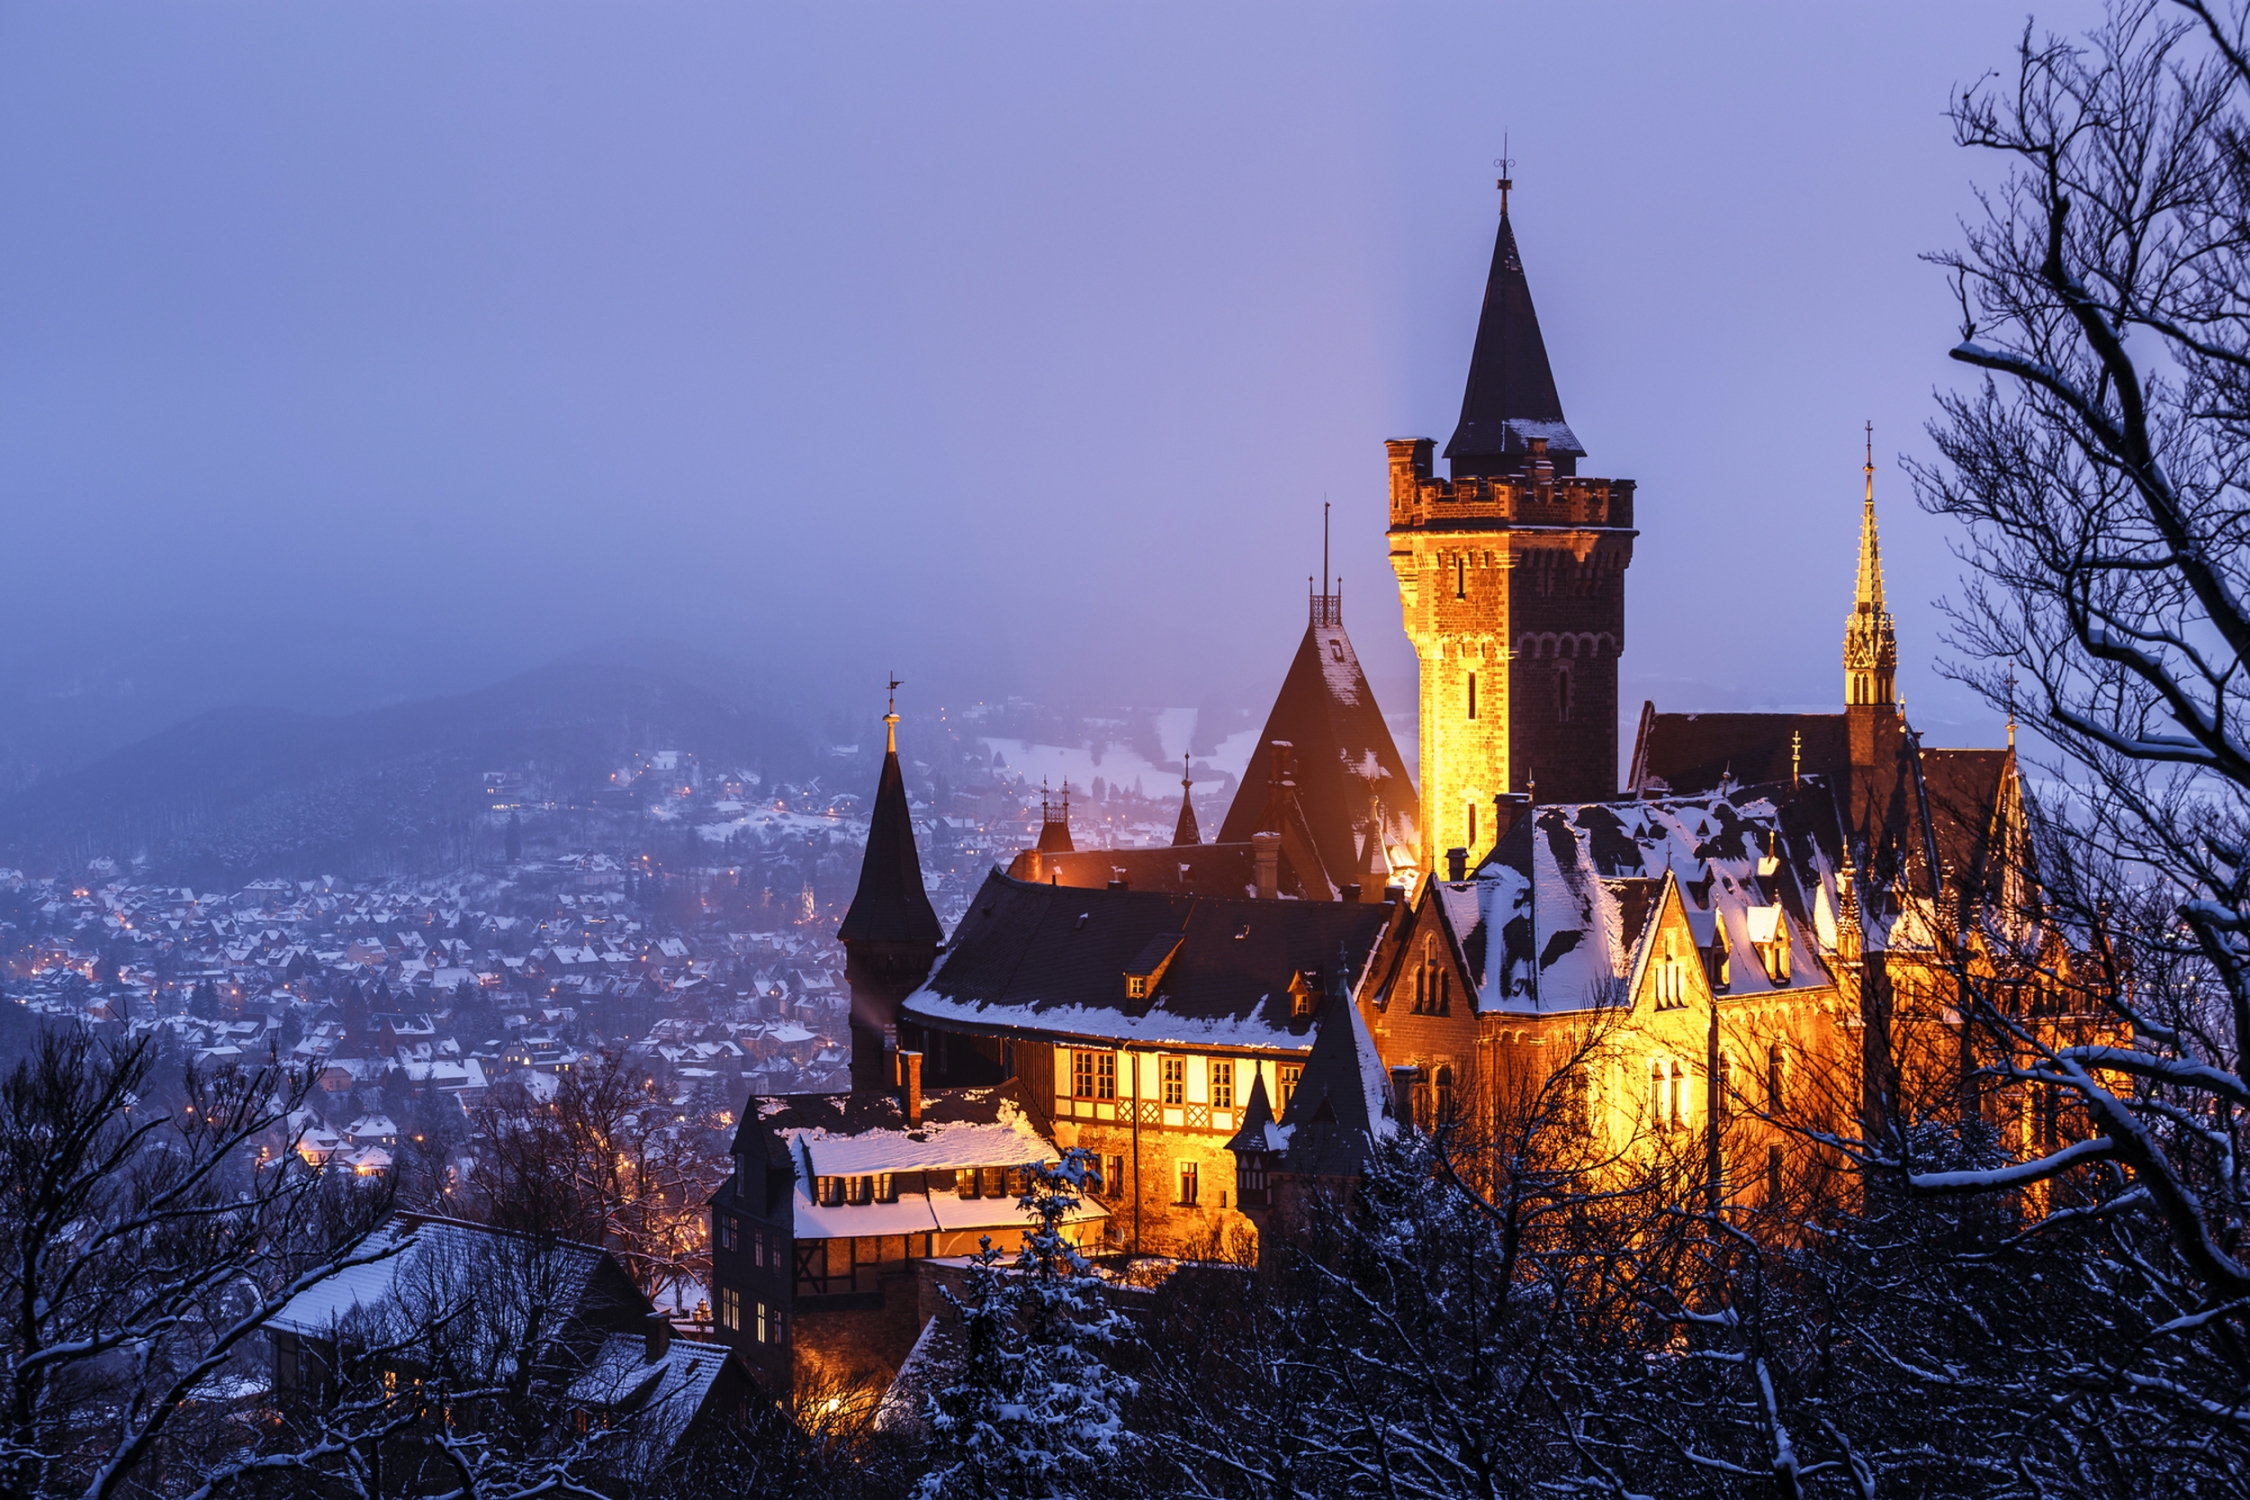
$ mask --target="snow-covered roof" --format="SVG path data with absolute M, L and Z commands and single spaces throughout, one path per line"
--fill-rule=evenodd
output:
M 1476 982 L 1478 1008 L 1485 1011 L 1570 1011 L 1629 1002 L 1627 986 L 1645 945 L 1665 880 L 1674 881 L 1698 945 L 1708 947 L 1723 929 L 1731 952 L 1787 936 L 1794 956 L 1789 979 L 1778 984 L 1755 962 L 1732 963 L 1730 994 L 1827 984 L 1818 956 L 1833 940 L 1836 870 L 1842 859 L 1838 830 L 1826 792 L 1808 783 L 1793 796 L 1774 788 L 1739 788 L 1703 796 L 1535 807 L 1522 817 L 1469 879 L 1430 888 Z

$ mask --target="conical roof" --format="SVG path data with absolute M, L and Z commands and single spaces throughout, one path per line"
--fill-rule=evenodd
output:
M 1219 843 L 1244 843 L 1266 826 L 1274 767 L 1266 748 L 1279 739 L 1292 747 L 1296 799 L 1331 886 L 1358 883 L 1364 865 L 1360 835 L 1371 803 L 1379 798 L 1384 817 L 1383 843 L 1411 850 L 1419 847 L 1414 786 L 1340 620 L 1309 625 L 1294 657 L 1218 835 Z
M 838 940 L 938 945 L 943 940 L 942 927 L 926 894 L 894 737 L 885 754 L 857 891 L 838 931 Z
M 1201 844 L 1200 831 L 1192 805 L 1191 795 L 1193 782 L 1189 775 L 1183 774 L 1182 783 L 1183 793 L 1182 804 L 1172 843 L 1174 847 L 1192 846 Z
M 1353 1176 L 1363 1172 L 1376 1141 L 1396 1134 L 1398 1126 L 1390 1094 L 1388 1073 L 1365 1022 L 1350 996 L 1348 980 L 1337 976 L 1317 1020 L 1315 1041 L 1281 1122 L 1289 1135 L 1286 1169 L 1300 1175 L 1328 1177 Z
M 1566 423 L 1510 220 L 1503 210 L 1467 380 L 1459 425 L 1444 451 L 1446 459 L 1471 461 L 1453 466 L 1456 476 L 1485 470 L 1501 459 L 1521 460 L 1533 438 L 1544 438 L 1552 455 L 1579 458 L 1586 452 Z

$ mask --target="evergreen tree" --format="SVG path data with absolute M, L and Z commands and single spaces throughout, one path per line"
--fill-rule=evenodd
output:
M 522 830 L 519 812 L 511 810 L 505 833 L 505 856 L 510 865 L 520 862 L 522 855 Z
M 965 1500 L 969 1497 L 1071 1497 L 1091 1494 L 1130 1444 L 1122 1406 L 1137 1390 L 1136 1382 L 1106 1365 L 1104 1355 L 1128 1337 L 1127 1320 L 1111 1306 L 1105 1285 L 1064 1234 L 1064 1223 L 1078 1209 L 1087 1186 L 1100 1183 L 1096 1157 L 1071 1147 L 1056 1164 L 1032 1164 L 1019 1206 L 1037 1221 L 1010 1265 L 987 1236 L 970 1268 L 966 1296 L 943 1293 L 961 1320 L 959 1348 L 927 1398 L 924 1416 L 933 1437 L 928 1466 L 914 1493 L 918 1500 Z
M 191 991 L 188 1007 L 190 1015 L 203 1020 L 217 1020 L 220 1014 L 220 1003 L 215 987 L 209 978 L 205 978 Z

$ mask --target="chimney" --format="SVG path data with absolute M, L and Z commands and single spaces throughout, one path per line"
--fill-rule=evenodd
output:
M 660 1311 L 651 1310 L 644 1317 L 645 1343 L 644 1347 L 645 1361 L 652 1364 L 662 1361 L 667 1357 L 672 1333 L 672 1327 L 669 1318 Z
M 1260 899 L 1269 900 L 1278 899 L 1278 861 L 1280 852 L 1281 836 L 1277 831 L 1252 833 L 1256 896 Z
M 1341 887 L 1339 891 L 1339 900 L 1348 903 L 1359 903 L 1362 899 L 1362 886 L 1356 883 L 1350 883 Z
M 1404 903 L 1407 894 L 1405 885 L 1393 884 L 1383 887 L 1382 901 L 1386 904 L 1396 906 Z
M 1496 847 L 1511 831 L 1522 814 L 1530 806 L 1527 794 L 1519 793 L 1501 793 L 1494 797 L 1495 810 L 1493 843 Z
M 919 1051 L 901 1051 L 900 1056 L 903 1075 L 904 1107 L 907 1125 L 911 1128 L 920 1128 L 923 1118 L 922 1071 L 923 1054 Z
M 1551 482 L 1553 475 L 1553 465 L 1548 453 L 1548 441 L 1542 437 L 1532 437 L 1529 442 L 1531 477 L 1535 483 Z
M 1453 847 L 1446 850 L 1447 878 L 1450 883 L 1460 883 L 1466 879 L 1468 855 L 1469 851 L 1462 847 Z

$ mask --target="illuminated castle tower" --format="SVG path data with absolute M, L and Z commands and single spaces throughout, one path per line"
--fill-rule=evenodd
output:
M 1508 179 L 1503 178 L 1500 222 L 1458 428 L 1445 449 L 1451 480 L 1431 476 L 1432 439 L 1389 441 L 1389 539 L 1408 633 L 1420 660 L 1420 797 L 1423 869 L 1441 870 L 1444 851 L 1458 845 L 1480 856 L 1496 837 L 1494 797 L 1534 790 L 1541 801 L 1599 801 L 1617 793 L 1617 670 L 1624 634 L 1623 585 L 1634 538 L 1632 481 L 1578 477 L 1585 451 L 1564 418 L 1507 210 Z

